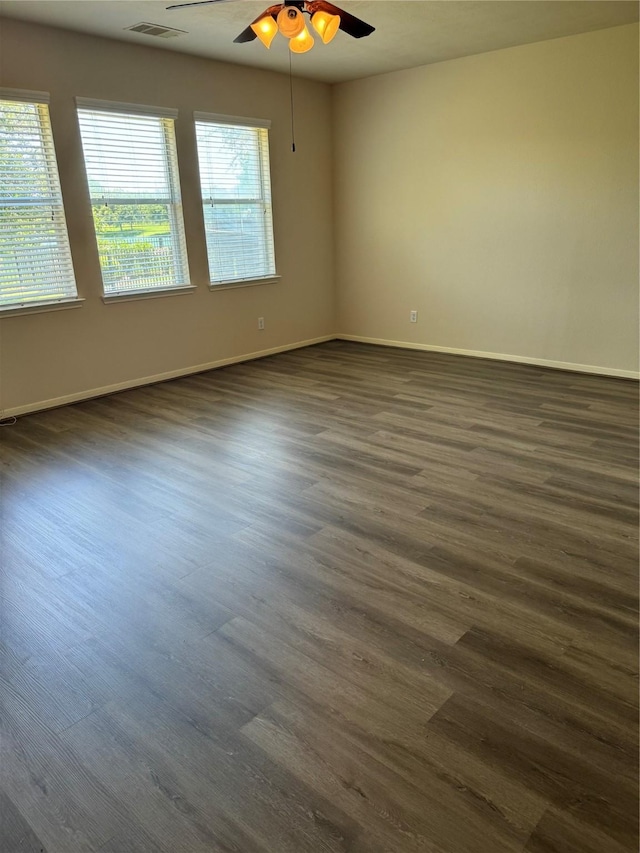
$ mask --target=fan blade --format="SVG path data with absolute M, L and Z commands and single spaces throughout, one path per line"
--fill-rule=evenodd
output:
M 251 26 L 249 26 L 244 30 L 234 39 L 234 43 L 242 43 L 249 42 L 257 38 L 255 32 L 251 28 Z
M 369 35 L 376 30 L 375 28 L 362 20 L 339 8 L 326 0 L 311 0 L 311 2 L 307 2 L 306 7 L 310 14 L 312 14 L 317 11 L 323 11 L 340 17 L 340 29 L 355 38 L 361 38 Z
M 223 2 L 227 2 L 227 0 L 195 0 L 195 2 L 190 2 L 171 5 L 166 8 L 166 10 L 171 10 L 186 7 L 204 5 L 208 5 L 214 3 Z
M 234 39 L 234 43 L 244 43 L 249 42 L 257 38 L 256 33 L 252 30 L 251 25 L 256 23 L 266 17 L 270 15 L 275 19 L 279 11 L 283 8 L 281 4 L 277 4 L 269 7 L 262 13 L 244 30 Z

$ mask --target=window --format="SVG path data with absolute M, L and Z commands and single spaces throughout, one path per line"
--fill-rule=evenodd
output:
M 207 248 L 211 283 L 216 284 L 268 278 L 275 275 L 275 257 L 274 253 L 268 142 L 268 122 L 195 113 L 196 131 Z
M 77 294 L 48 110 L 48 95 L 41 93 L 0 91 L 0 309 L 35 306 L 76 299 Z
M 176 111 L 91 101 L 77 97 L 79 122 L 105 295 L 110 296 L 188 287 L 189 279 L 179 182 L 174 127 Z

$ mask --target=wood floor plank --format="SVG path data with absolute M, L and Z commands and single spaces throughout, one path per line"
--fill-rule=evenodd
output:
M 0 847 L 3 853 L 483 853 L 635 853 L 638 846 L 638 384 L 523 365 L 335 341 L 21 418 L 0 431 Z
M 526 853 L 601 853 L 605 850 L 609 853 L 623 853 L 627 848 L 615 841 L 609 836 L 597 831 L 593 826 L 585 824 L 578 820 L 568 811 L 556 809 L 549 809 L 537 826 L 531 836 L 525 848 Z
M 405 713 L 402 734 L 394 730 L 398 699 L 382 686 L 377 694 L 354 682 L 347 673 L 340 675 L 328 666 L 305 655 L 294 645 L 238 616 L 221 628 L 219 633 L 235 647 L 241 649 L 253 659 L 262 662 L 262 668 L 282 682 L 286 681 L 295 695 L 302 695 L 313 704 L 339 714 L 376 738 L 389 739 L 395 736 L 407 744 L 419 737 L 426 722 L 448 694 L 447 690 L 432 682 L 430 692 L 424 694 L 422 706 L 418 709 L 409 705 Z
M 2 770 L 2 788 L 18 807 L 32 831 L 44 842 L 48 851 L 64 853 L 94 853 L 118 831 L 124 831 L 142 846 L 150 839 L 138 822 L 130 820 L 127 805 L 122 798 L 111 797 L 76 752 L 43 725 L 25 699 L 9 683 L 0 683 L 2 694 L 2 714 L 0 718 L 0 766 Z
M 451 844 L 462 853 L 472 853 L 477 847 L 478 834 L 482 833 L 487 849 L 503 852 L 520 850 L 523 838 L 513 837 L 489 805 L 466 801 L 464 793 L 443 785 L 435 776 L 417 778 L 413 786 L 383 763 L 341 736 L 340 731 L 308 709 L 278 703 L 243 728 L 243 732 L 267 751 L 272 758 L 284 764 L 308 784 L 336 803 L 362 825 L 370 826 L 388 851 L 441 851 Z
M 112 703 L 105 709 L 113 725 L 141 754 L 141 758 L 157 770 L 151 778 L 161 794 L 171 799 L 189 817 L 196 818 L 201 833 L 208 825 L 219 849 L 256 851 L 275 850 L 291 853 L 304 849 L 332 852 L 346 850 L 351 840 L 358 835 L 359 827 L 338 808 L 320 796 L 313 796 L 309 790 L 239 734 L 228 729 L 222 724 L 206 726 L 197 718 L 177 712 L 165 703 L 147 695 L 128 704 Z
M 4 792 L 0 789 L 0 823 L 3 848 L 8 853 L 46 853 L 44 846 L 33 832 L 29 824 L 22 816 L 11 800 Z
M 194 803 L 185 791 L 180 774 L 156 757 L 146 746 L 145 742 L 131 736 L 115 722 L 109 706 L 86 718 L 62 737 L 95 766 L 98 777 L 111 793 L 131 803 L 131 810 L 137 821 L 145 828 L 156 843 L 181 853 L 215 853 L 229 849 L 229 844 L 241 845 L 249 853 L 261 853 L 261 846 L 252 842 L 251 838 L 241 833 L 225 838 L 218 826 L 214 831 L 210 813 Z
M 557 806 L 567 809 L 581 822 L 596 829 L 631 850 L 636 839 L 638 806 L 635 782 L 620 780 L 615 774 L 615 768 L 598 767 L 577 748 L 570 749 L 558 738 L 545 738 L 527 729 L 521 721 L 512 717 L 497 718 L 494 708 L 485 706 L 466 697 L 453 696 L 430 721 L 430 727 L 466 745 L 468 750 L 497 764 L 508 774 L 524 780 L 534 790 Z M 615 796 L 610 795 L 615 784 Z

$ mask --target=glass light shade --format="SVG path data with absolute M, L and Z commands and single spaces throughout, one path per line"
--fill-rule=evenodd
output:
M 324 44 L 328 44 L 335 36 L 340 26 L 340 17 L 323 11 L 319 11 L 312 15 L 311 20 L 313 27 L 320 36 Z
M 302 31 L 296 36 L 290 40 L 289 44 L 291 52 L 300 53 L 304 53 L 310 50 L 316 42 L 309 32 L 306 26 L 304 26 Z
M 253 31 L 267 49 L 269 48 L 273 39 L 278 32 L 278 26 L 272 16 L 269 15 L 262 18 L 258 21 L 250 25 Z
M 290 39 L 296 37 L 305 29 L 306 29 L 302 13 L 295 7 L 289 6 L 283 7 L 277 16 L 277 25 L 280 32 L 285 37 Z

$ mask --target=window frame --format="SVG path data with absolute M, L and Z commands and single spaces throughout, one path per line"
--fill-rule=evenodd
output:
M 81 138 L 86 180 L 99 259 L 102 287 L 102 299 L 106 303 L 152 298 L 192 292 L 197 288 L 191 283 L 184 217 L 175 127 L 178 110 L 169 108 L 88 98 L 77 96 L 75 100 L 79 132 Z M 143 194 L 138 196 L 126 194 L 110 198 L 107 203 L 120 206 L 162 205 L 167 207 L 173 258 L 172 263 L 175 280 L 151 286 L 125 287 L 110 284 L 101 260 L 98 245 L 99 235 L 92 209 L 100 203 L 100 197 L 92 193 L 81 125 L 81 112 L 90 113 L 97 112 L 125 117 L 138 117 L 157 118 L 161 122 L 164 144 L 164 155 L 163 166 L 168 183 L 169 192 L 166 198 L 152 198 Z
M 8 207 L 17 207 L 26 202 L 27 206 L 35 208 L 39 206 L 51 208 L 51 220 L 56 223 L 54 256 L 59 269 L 64 272 L 62 295 L 46 294 L 48 285 L 45 276 L 37 283 L 45 290 L 45 296 L 30 299 L 18 298 L 10 302 L 2 302 L 0 292 L 0 317 L 4 317 L 53 311 L 71 307 L 78 307 L 85 301 L 78 296 L 77 282 L 69 236 L 49 106 L 50 102 L 49 93 L 37 91 L 0 87 L 0 101 L 26 104 L 35 108 L 40 146 L 40 152 L 43 158 L 44 172 L 49 197 L 45 199 L 6 196 L 6 200 L 0 199 L 0 205 Z
M 224 114 L 194 111 L 193 115 L 197 157 L 199 194 L 202 206 L 204 237 L 208 268 L 209 287 L 211 291 L 272 283 L 281 279 L 277 272 L 273 215 L 273 206 L 271 180 L 271 162 L 269 146 L 269 132 L 271 121 L 266 119 L 232 116 Z M 256 277 L 216 278 L 213 273 L 213 259 L 210 255 L 205 212 L 206 207 L 214 203 L 212 196 L 206 197 L 203 192 L 201 153 L 198 141 L 198 123 L 222 126 L 234 126 L 256 132 L 256 147 L 258 152 L 260 193 L 260 197 L 240 198 L 223 197 L 215 199 L 215 204 L 220 205 L 258 204 L 262 206 L 265 217 L 264 234 L 264 242 L 267 257 L 271 260 L 271 267 Z

